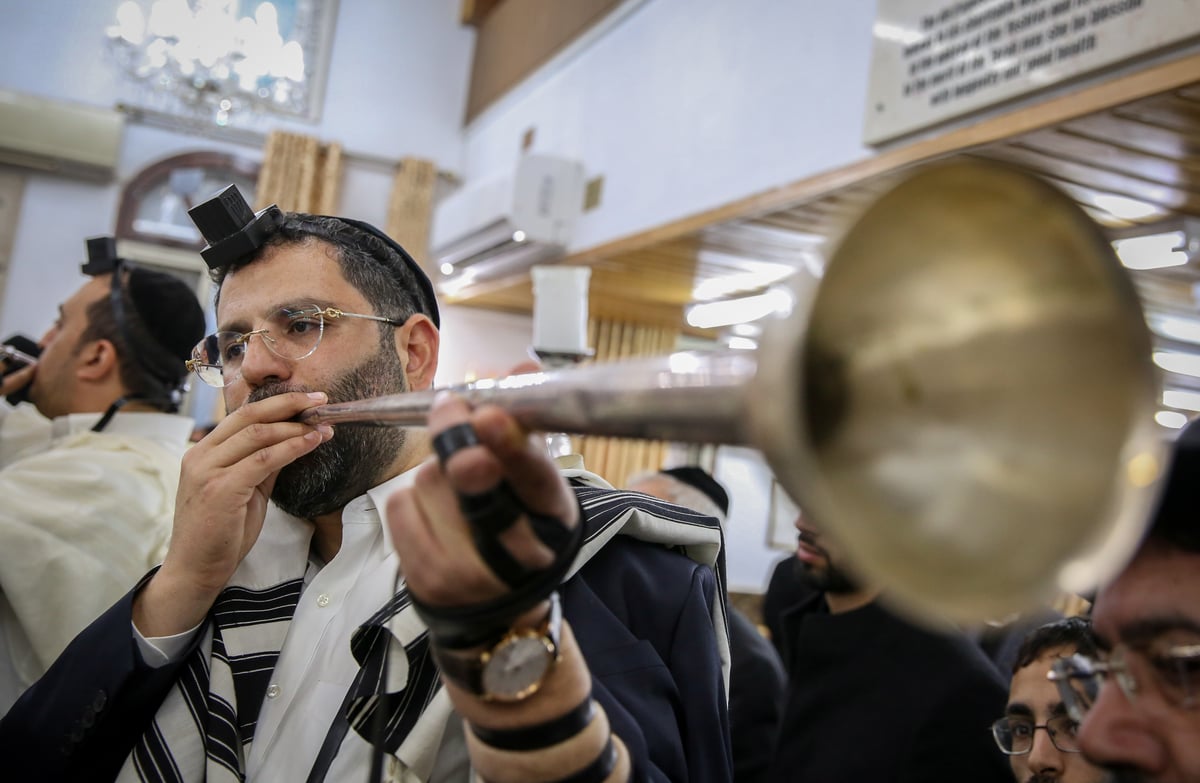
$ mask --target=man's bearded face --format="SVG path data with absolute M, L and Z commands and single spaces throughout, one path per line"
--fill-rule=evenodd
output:
M 283 468 L 278 475 L 271 497 L 278 507 L 294 516 L 310 519 L 339 509 L 380 482 L 405 443 L 405 430 L 397 427 L 362 425 L 340 425 L 333 438 Z M 287 392 L 326 391 L 329 402 L 343 402 L 408 391 L 403 367 L 389 339 L 375 355 L 320 389 L 288 385 L 283 383 L 265 385 L 254 390 L 249 397 L 250 402 Z

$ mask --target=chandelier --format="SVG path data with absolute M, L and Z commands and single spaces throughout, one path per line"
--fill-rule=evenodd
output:
M 280 13 L 274 2 L 259 2 L 252 16 L 242 15 L 240 0 L 155 0 L 151 3 L 127 0 L 117 8 L 116 22 L 107 29 L 108 47 L 122 71 L 139 88 L 148 107 L 210 119 L 223 127 L 235 113 L 271 111 L 302 115 L 307 113 L 308 85 L 304 48 L 299 40 L 285 40 L 280 31 Z M 297 6 L 284 4 L 285 10 L 295 12 Z

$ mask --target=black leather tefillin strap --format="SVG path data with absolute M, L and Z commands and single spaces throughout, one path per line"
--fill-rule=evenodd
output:
M 584 535 L 583 512 L 581 507 L 579 523 L 570 530 L 559 519 L 531 511 L 521 503 L 505 482 L 492 491 L 460 499 L 472 528 L 475 544 L 486 564 L 513 589 L 511 593 L 481 604 L 463 607 L 434 607 L 412 597 L 413 606 L 426 624 L 435 643 L 445 649 L 467 649 L 499 641 L 518 617 L 545 599 L 559 586 L 582 546 Z M 540 540 L 555 553 L 555 562 L 546 569 L 531 572 L 515 561 L 497 537 L 517 519 L 523 513 Z M 471 509 L 486 506 L 492 508 L 506 507 L 494 518 L 498 522 L 504 519 L 504 524 L 489 525 L 478 512 L 473 520 Z M 509 516 L 511 509 L 519 510 L 519 514 Z

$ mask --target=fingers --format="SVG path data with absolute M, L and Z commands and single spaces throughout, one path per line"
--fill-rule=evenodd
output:
M 533 437 L 516 422 L 510 414 L 495 406 L 483 406 L 473 411 L 462 398 L 447 394 L 440 396 L 430 411 L 429 424 L 431 432 L 439 432 L 460 422 L 470 422 L 481 447 L 471 447 L 458 450 L 446 460 L 443 469 L 454 489 L 465 495 L 474 495 L 493 489 L 502 480 L 507 481 L 523 504 L 533 511 L 560 519 L 569 526 L 575 522 L 576 507 L 573 497 L 560 476 L 557 466 L 548 458 L 544 444 L 539 437 Z
M 243 463 L 261 477 L 255 483 L 332 437 L 334 429 L 326 424 L 312 426 L 298 422 L 294 418 L 302 411 L 325 403 L 326 395 L 320 392 L 307 393 L 291 392 L 244 405 L 229 415 L 209 435 L 193 448 L 212 467 L 226 467 Z
M 37 364 L 29 364 L 9 374 L 4 376 L 0 382 L 0 395 L 8 395 L 15 392 L 31 383 L 36 371 Z
M 486 600 L 505 594 L 507 588 L 487 567 L 475 548 L 470 529 L 459 520 L 458 498 L 435 464 L 427 463 L 418 469 L 414 490 L 394 493 L 388 502 L 388 515 L 405 579 L 421 598 L 431 605 L 441 606 Z
M 579 523 L 576 501 L 539 439 L 532 438 L 508 413 L 491 405 L 472 410 L 465 401 L 452 395 L 441 395 L 430 410 L 429 426 L 436 439 L 448 431 L 450 436 L 441 438 L 440 461 L 427 463 L 419 469 L 413 489 L 394 493 L 388 505 L 389 523 L 406 578 L 414 594 L 431 605 L 464 605 L 499 597 L 510 589 L 500 577 L 513 581 L 492 561 L 494 550 L 485 561 L 478 548 L 485 543 L 475 538 L 487 526 L 482 519 L 469 522 L 462 509 L 503 517 L 507 508 L 497 496 L 502 483 L 516 495 L 517 521 L 494 536 L 521 570 L 540 571 L 553 565 L 557 554 L 538 537 L 529 522 L 528 512 L 556 519 L 569 528 Z

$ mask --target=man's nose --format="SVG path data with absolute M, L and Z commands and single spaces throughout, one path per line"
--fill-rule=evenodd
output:
M 1055 747 L 1047 729 L 1036 729 L 1032 739 L 1032 745 L 1029 755 L 1029 765 L 1032 772 L 1041 775 L 1053 772 L 1061 773 L 1063 768 L 1062 752 Z
M 1077 739 L 1085 757 L 1094 764 L 1101 766 L 1129 766 L 1152 774 L 1162 770 L 1166 760 L 1165 749 L 1156 737 L 1154 723 L 1136 705 L 1131 703 L 1119 687 L 1111 681 L 1105 681 L 1101 687 L 1096 701 L 1088 711 L 1080 727 Z
M 279 356 L 267 346 L 267 335 L 255 333 L 247 337 L 239 373 L 249 387 L 256 388 L 268 383 L 283 381 L 290 378 L 293 362 Z

